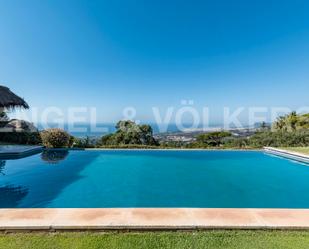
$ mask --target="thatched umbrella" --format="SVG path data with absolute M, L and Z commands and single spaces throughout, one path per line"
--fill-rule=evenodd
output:
M 7 109 L 23 108 L 27 109 L 29 108 L 28 104 L 24 101 L 24 99 L 11 92 L 10 89 L 4 86 L 0 86 L 0 110 Z

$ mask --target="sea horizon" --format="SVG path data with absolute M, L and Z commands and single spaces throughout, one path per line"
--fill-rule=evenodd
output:
M 116 123 L 106 122 L 99 122 L 94 124 L 86 122 L 82 123 L 60 123 L 62 124 L 56 123 L 51 122 L 49 123 L 39 123 L 35 124 L 39 131 L 49 128 L 61 128 L 65 130 L 75 137 L 99 137 L 116 131 Z M 180 129 L 177 124 L 173 123 L 169 124 L 161 124 L 159 125 L 155 123 L 151 122 L 150 123 L 142 122 L 142 124 L 147 124 L 151 126 L 153 130 L 153 134 L 155 135 L 167 133 L 188 132 L 196 132 L 220 130 L 229 130 L 222 124 L 211 124 L 204 128 L 201 124 L 197 127 L 191 128 L 193 124 L 187 123 L 181 125 L 187 128 L 185 129 Z M 258 125 L 251 126 L 247 125 L 243 127 L 232 126 L 228 129 L 241 129 L 256 128 Z

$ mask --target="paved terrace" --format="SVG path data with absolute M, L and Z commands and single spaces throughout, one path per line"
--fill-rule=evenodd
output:
M 215 209 L 193 208 L 114 208 L 82 209 L 75 208 L 59 209 L 39 208 L 41 209 L 0 209 L 0 230 L 78 230 L 107 230 L 136 229 L 140 230 L 171 229 L 228 229 L 309 229 L 309 209 Z

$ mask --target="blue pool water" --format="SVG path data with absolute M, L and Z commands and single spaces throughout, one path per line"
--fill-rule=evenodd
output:
M 61 208 L 70 207 L 204 207 L 227 208 L 309 208 L 309 169 L 307 165 L 268 155 L 262 152 L 222 151 L 68 151 L 53 151 L 15 160 L 0 160 L 0 208 L 57 207 Z

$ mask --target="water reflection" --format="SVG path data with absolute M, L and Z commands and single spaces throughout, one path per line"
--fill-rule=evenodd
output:
M 0 187 L 0 208 L 7 208 L 18 207 L 18 205 L 23 198 L 28 194 L 28 189 L 24 187 L 21 186 L 7 185 L 8 186 Z
M 51 150 L 44 150 L 41 155 L 41 159 L 49 164 L 56 164 L 60 162 L 61 161 L 65 160 L 69 154 L 69 151 L 65 149 L 62 150 L 58 149 L 53 149 L 55 150 L 49 149 Z
M 60 150 L 56 150 L 44 150 L 41 154 L 33 155 L 20 159 L 6 160 L 5 168 L 4 171 L 5 175 L 0 175 L 0 207 L 13 208 L 30 208 L 47 207 L 51 206 L 55 199 L 70 185 L 75 182 L 77 182 L 84 177 L 81 173 L 79 173 L 101 154 L 94 152 L 87 153 L 79 151 L 74 151 Z M 62 207 L 60 204 L 58 207 Z
M 0 160 L 0 175 L 5 175 L 4 172 L 5 164 L 6 166 L 6 161 L 4 160 Z

